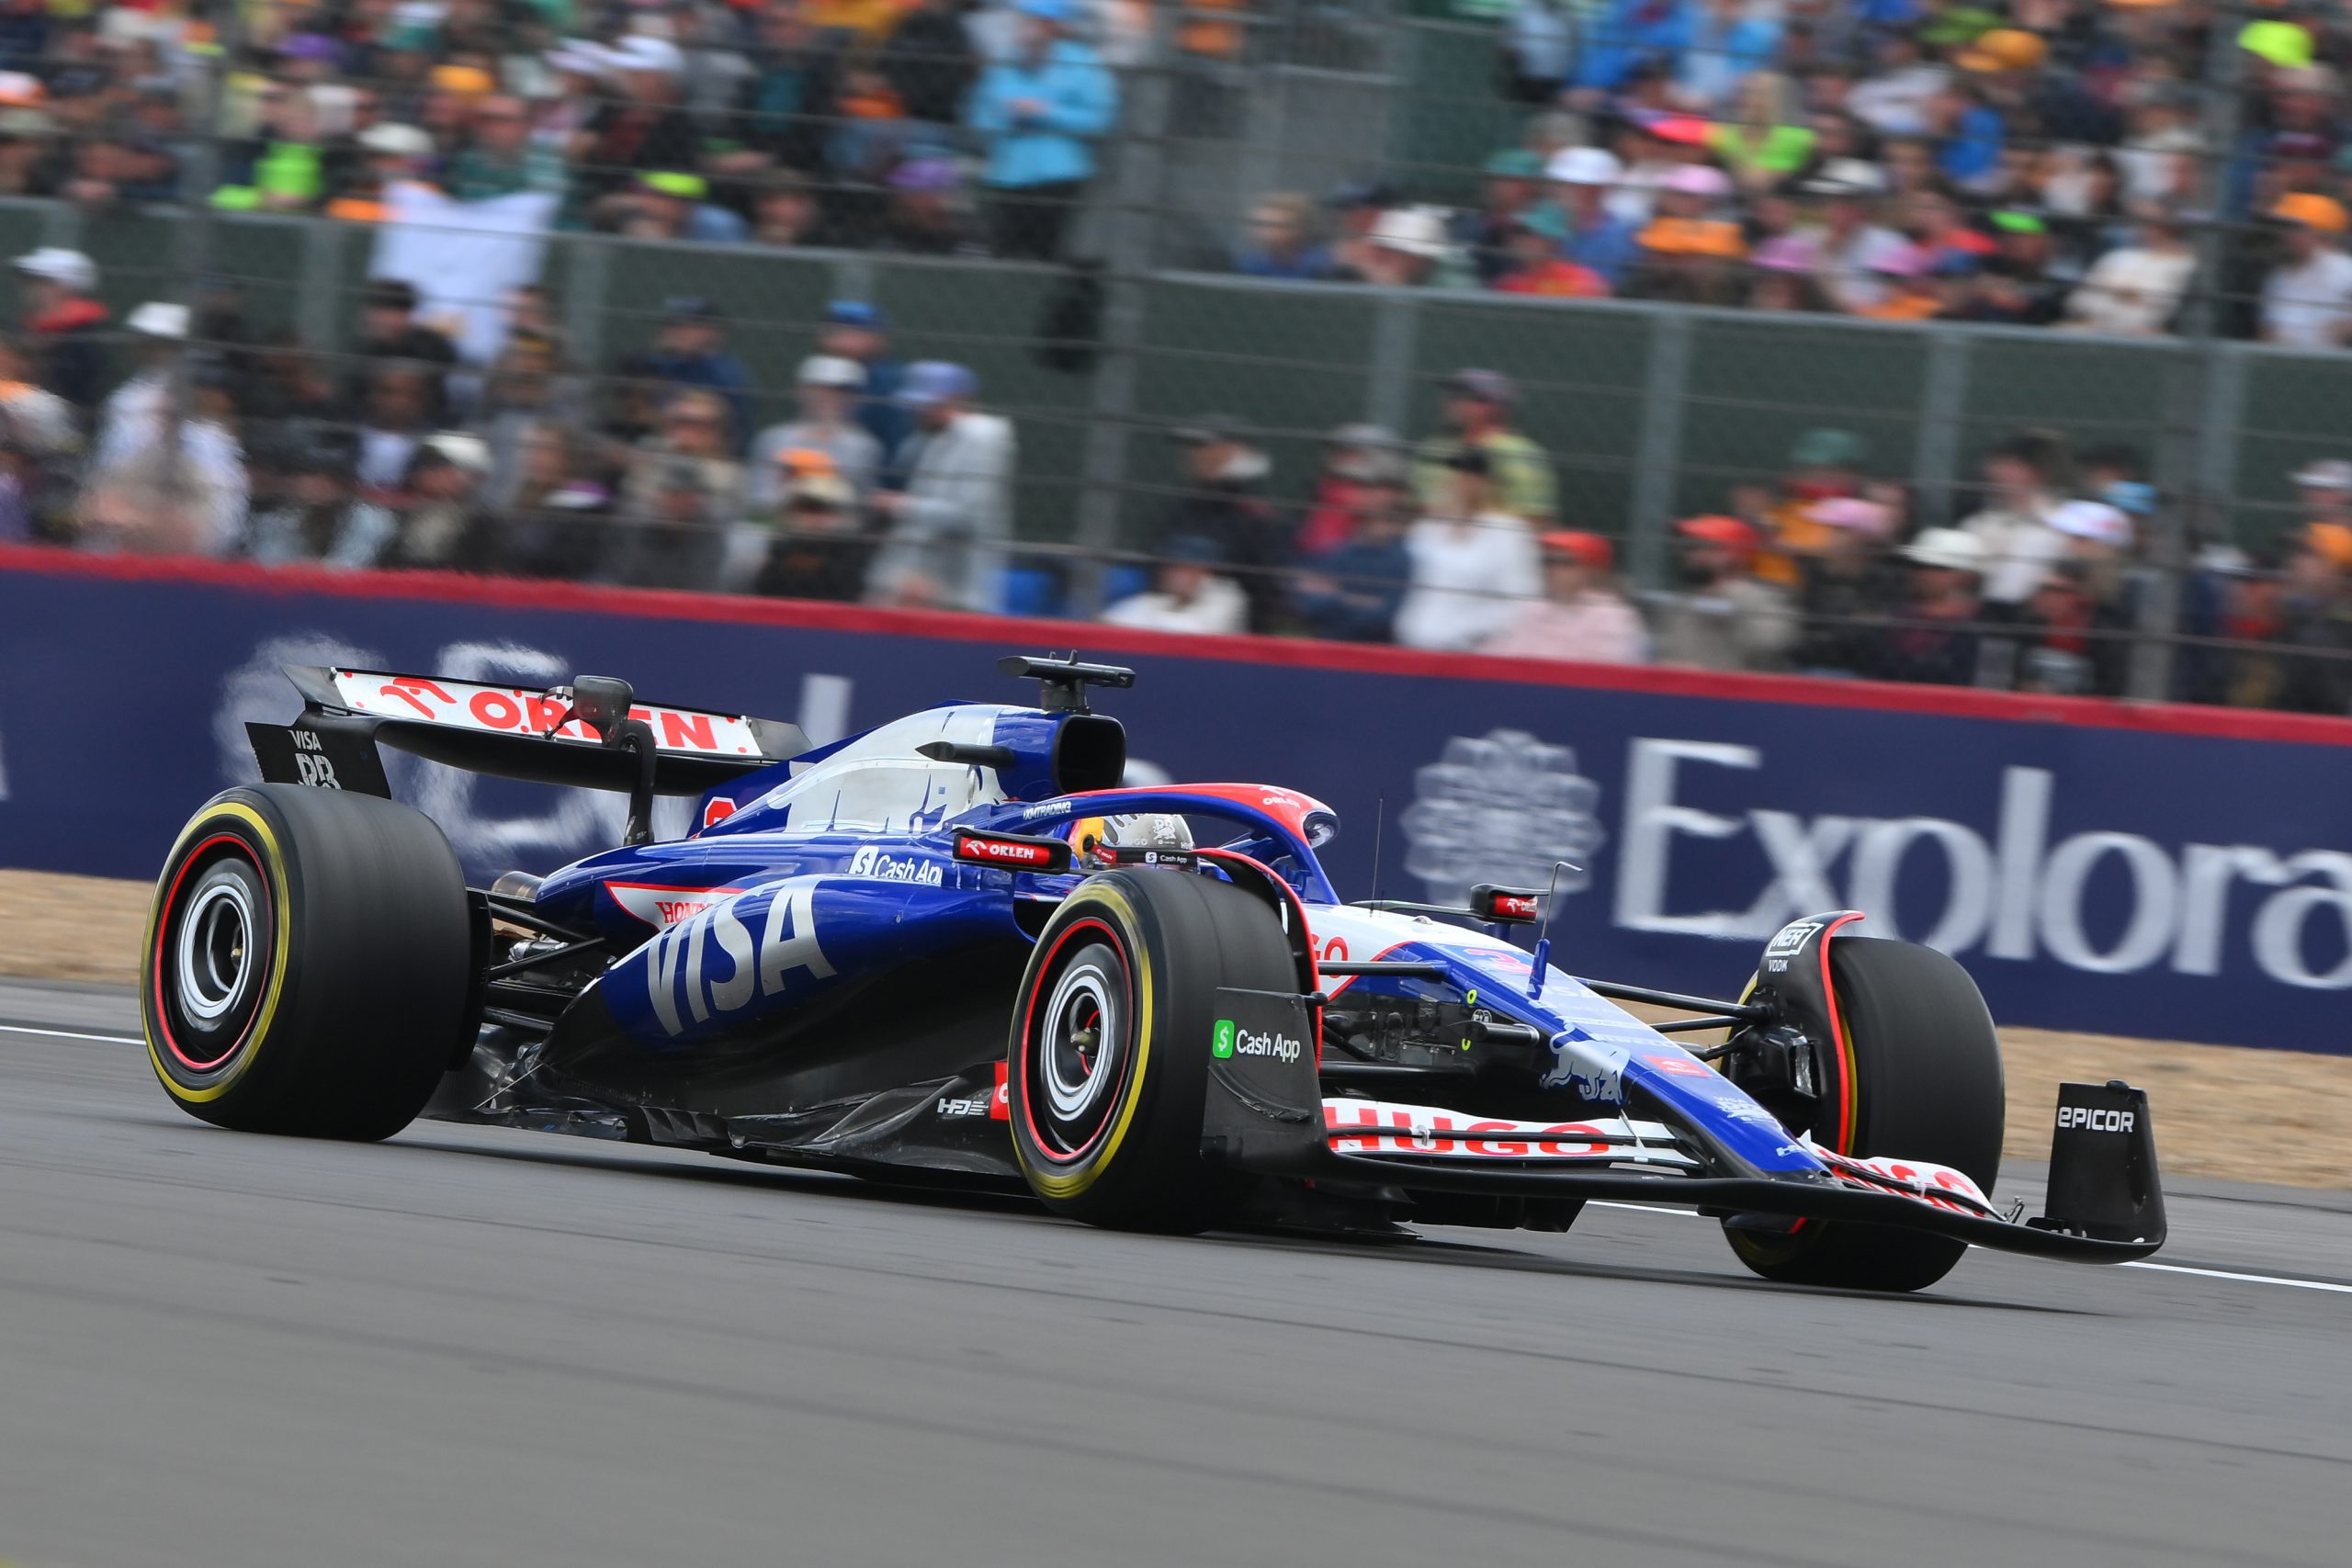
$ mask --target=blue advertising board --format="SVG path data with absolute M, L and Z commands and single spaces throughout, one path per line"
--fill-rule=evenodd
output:
M 993 666 L 1001 653 L 1070 649 L 1136 667 L 1137 687 L 1102 700 L 1129 728 L 1133 782 L 1264 781 L 1322 797 L 1345 825 L 1325 859 L 1345 897 L 1385 895 L 1445 899 L 1478 882 L 1562 886 L 1554 946 L 1571 970 L 1704 992 L 1740 985 L 1762 940 L 1790 917 L 1836 907 L 1866 908 L 1876 933 L 1929 942 L 1962 959 L 2003 1022 L 2161 1038 L 2352 1051 L 2352 723 L 1833 682 L 1559 666 L 1250 639 L 1183 639 L 1098 627 L 541 585 L 159 568 L 13 549 L 0 561 L 0 865 L 134 877 L 152 874 L 182 821 L 215 789 L 256 776 L 243 722 L 290 718 L 300 705 L 277 666 L 335 663 L 545 686 L 583 672 L 624 675 L 645 698 L 798 720 L 820 741 L 945 699 L 1015 697 Z M 471 873 L 548 868 L 617 840 L 619 797 L 487 780 L 396 757 L 395 789 L 447 829 Z M 684 831 L 685 803 L 665 803 L 668 831 Z

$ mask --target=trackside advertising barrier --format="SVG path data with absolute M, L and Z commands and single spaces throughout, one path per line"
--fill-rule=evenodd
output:
M 1375 842 L 1384 896 L 1453 900 L 1476 882 L 1543 886 L 1566 859 L 1554 946 L 1570 970 L 1693 990 L 1734 989 L 1754 967 L 1758 942 L 1793 915 L 1843 906 L 1870 911 L 1869 930 L 1938 944 L 1967 964 L 2005 1023 L 2340 1052 L 2352 1038 L 2352 721 L 1830 682 L 1545 664 L 1249 638 L 1195 639 L 1048 623 L 441 577 L 288 572 L 0 549 L 0 865 L 132 877 L 151 876 L 184 819 L 213 790 L 255 776 L 243 722 L 289 718 L 300 705 L 279 664 L 345 664 L 542 687 L 584 672 L 624 676 L 645 699 L 798 721 L 820 741 L 947 699 L 1019 699 L 993 665 L 1003 652 L 1069 651 L 1135 666 L 1137 687 L 1099 698 L 1130 730 L 1131 780 L 1252 781 L 1305 790 L 1335 807 L 1345 828 L 1325 858 L 1345 897 L 1372 896 Z M 618 841 L 623 798 L 487 780 L 395 756 L 395 790 L 442 823 L 474 875 L 547 867 Z M 684 803 L 664 802 L 663 831 L 683 832 Z

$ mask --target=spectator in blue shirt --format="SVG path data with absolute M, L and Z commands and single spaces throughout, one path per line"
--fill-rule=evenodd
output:
M 1937 164 L 1948 179 L 1963 187 L 1973 187 L 1995 176 L 2001 168 L 2006 127 L 2002 115 L 1987 102 L 1982 91 L 1970 82 L 1956 81 L 1947 85 L 1930 104 L 1930 114 L 1939 139 Z
M 1776 10 L 1752 6 L 1748 0 L 1704 0 L 1691 25 L 1689 44 L 1675 65 L 1675 85 L 1688 105 L 1716 114 L 1731 107 L 1735 89 L 1746 76 L 1773 67 L 1781 44 L 1783 23 Z
M 1608 211 L 1605 204 L 1611 189 L 1623 178 L 1623 168 L 1616 156 L 1600 148 L 1572 147 L 1556 153 L 1546 169 L 1563 220 L 1559 251 L 1565 259 L 1598 274 L 1616 291 L 1639 255 L 1640 248 L 1634 229 Z
M 1413 558 L 1405 538 L 1418 510 L 1410 488 L 1400 473 L 1387 476 L 1366 487 L 1363 516 L 1347 541 L 1304 559 L 1293 597 L 1297 612 L 1315 635 L 1327 639 L 1361 642 L 1392 642 L 1394 618 L 1410 583 Z
M 1637 65 L 1652 61 L 1678 59 L 1691 42 L 1692 6 L 1690 0 L 1611 0 L 1587 29 L 1587 47 L 1576 68 L 1575 86 L 1607 93 L 1618 89 Z
M 1281 191 L 1261 197 L 1250 214 L 1247 232 L 1236 254 L 1236 270 L 1245 276 L 1291 279 L 1317 279 L 1327 277 L 1332 269 L 1329 250 L 1315 242 L 1311 230 L 1312 203 L 1303 194 Z
M 1020 32 L 1014 55 L 988 66 L 976 86 L 967 118 L 987 142 L 987 166 L 982 181 L 995 197 L 991 214 L 993 248 L 1000 256 L 1051 261 L 1059 259 L 1065 231 L 1095 167 L 1091 141 L 1114 129 L 1119 102 L 1115 79 L 1093 47 L 1068 35 L 1079 14 L 1074 0 L 1013 0 Z
M 725 345 L 725 319 L 717 306 L 706 299 L 682 296 L 664 300 L 661 325 L 653 344 L 643 354 L 623 363 L 623 374 L 633 378 L 717 392 L 727 402 L 730 414 L 729 450 L 739 450 L 750 435 L 752 379 L 743 365 Z
M 888 321 L 881 307 L 864 300 L 836 299 L 829 304 L 819 341 L 819 354 L 853 360 L 865 369 L 864 397 L 856 411 L 855 421 L 877 441 L 888 466 L 892 464 L 914 427 L 910 412 L 899 399 L 905 367 L 888 355 Z M 900 479 L 894 468 L 886 466 L 881 482 L 883 489 L 899 489 Z

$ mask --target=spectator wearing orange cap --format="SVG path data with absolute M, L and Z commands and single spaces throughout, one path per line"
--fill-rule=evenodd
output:
M 2262 334 L 2266 341 L 2291 347 L 2319 349 L 2340 347 L 2352 336 L 2352 260 L 2340 248 L 2342 237 L 2352 223 L 2343 204 L 2331 197 L 2309 192 L 2292 192 L 2278 200 L 2270 215 L 2286 225 L 2280 237 L 2282 257 L 2266 278 L 2262 292 Z
M 1523 605 L 1500 632 L 1483 646 L 1481 651 L 1498 656 L 1600 663 L 1639 663 L 1647 660 L 1648 638 L 1641 617 L 1612 581 L 1613 549 L 1606 537 L 1578 530 L 1553 530 L 1540 536 L 1544 568 L 1544 598 Z
M 2352 544 L 2340 532 L 2324 525 L 2303 528 L 2291 542 L 2278 606 L 2280 623 L 2274 640 L 2300 654 L 2278 660 L 2273 705 L 2294 711 L 2344 714 L 2352 706 Z
M 2340 567 L 2352 567 L 2352 462 L 2338 457 L 2306 462 L 2289 477 L 2298 492 L 2302 536 Z
M 1798 633 L 1798 623 L 1788 594 L 1752 575 L 1762 536 L 1753 525 L 1733 516 L 1709 515 L 1684 520 L 1674 526 L 1682 589 L 1651 596 L 1652 624 L 1657 657 L 1661 663 L 1728 671 L 1763 671 L 1780 669 Z
M 1641 257 L 1634 291 L 1646 297 L 1703 301 L 1719 299 L 1739 277 L 1734 266 L 1747 252 L 1739 224 L 1713 215 L 1716 208 L 1733 196 L 1732 181 L 1719 169 L 1708 164 L 1685 164 L 1668 176 L 1657 197 L 1657 214 L 1637 235 Z

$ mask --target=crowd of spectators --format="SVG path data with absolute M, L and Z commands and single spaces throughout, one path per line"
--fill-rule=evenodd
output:
M 1460 208 L 1376 176 L 1342 185 L 1318 203 L 1297 192 L 1270 193 L 1249 211 L 1233 265 L 1250 275 L 1572 298 L 1612 296 L 1905 321 L 1964 321 L 2139 335 L 2200 330 L 2320 350 L 2351 342 L 2352 122 L 2341 72 L 2352 63 L 2352 24 L 2338 6 L 2267 4 L 2236 12 L 2182 0 L 1514 0 L 1500 39 L 1499 91 L 1526 108 L 1523 137 L 1487 158 L 1479 198 Z
M 572 5 L 564 0 L 333 0 L 243 5 L 235 35 L 176 6 L 103 6 L 11 0 L 0 9 L 0 195 L 56 197 L 96 209 L 153 202 L 208 200 L 223 209 L 379 220 L 391 182 L 420 181 L 464 202 L 535 190 L 560 197 L 560 226 L 662 239 L 1057 259 L 1120 110 L 1120 68 L 1133 63 L 1151 22 L 1144 0 L 692 0 Z
M 2352 461 L 2316 451 L 2292 475 L 2304 512 L 2276 550 L 2153 559 L 2161 504 L 2141 452 L 2024 432 L 1979 455 L 1961 497 L 1918 498 L 1849 429 L 1806 432 L 1773 483 L 1731 486 L 1713 511 L 1673 524 L 1656 588 L 1630 587 L 1613 538 L 1565 513 L 1552 457 L 1521 427 L 1518 388 L 1479 367 L 1450 377 L 1432 431 L 1341 426 L 1304 486 L 1241 420 L 1207 414 L 1174 430 L 1167 483 L 1136 474 L 1111 563 L 1023 549 L 1014 514 L 1020 430 L 964 364 L 899 359 L 883 310 L 856 298 L 827 305 L 783 411 L 762 399 L 714 300 L 663 299 L 650 343 L 596 364 L 576 357 L 548 292 L 526 285 L 500 301 L 493 355 L 391 277 L 368 283 L 333 355 L 253 327 L 234 277 L 111 313 L 88 254 L 49 245 L 16 258 L 17 330 L 0 338 L 0 537 L 335 568 L 435 569 L 971 611 L 1090 604 L 1114 625 L 1182 632 L 1294 635 L 1507 657 L 1797 672 L 2056 693 L 2122 694 L 2140 633 L 2178 633 L 2173 694 L 2199 701 L 2352 712 Z M 2329 27 L 2292 9 L 2223 40 L 2188 6 L 2018 0 L 2005 14 L 1954 6 L 1524 0 L 1507 32 L 1506 90 L 1530 109 L 1526 140 L 1489 162 L 1484 202 L 1465 210 L 1411 203 L 1376 184 L 1257 202 L 1240 265 L 1261 275 L 1567 296 L 1626 293 L 1914 319 L 1939 315 L 2155 333 L 2178 326 L 2200 255 L 2245 270 L 2249 328 L 2301 347 L 2335 344 L 2352 312 Z M 1063 257 L 1150 11 L 1108 0 L 793 0 L 574 11 L 476 0 L 252 7 L 232 48 L 169 9 L 72 10 L 0 0 L 0 190 L 99 206 L 164 197 L 376 221 L 392 181 L 426 182 L 464 201 L 541 192 L 569 224 L 652 237 Z M 2244 51 L 2243 136 L 2219 162 L 2200 154 L 2192 81 L 2222 47 Z M 189 86 L 228 49 L 220 158 L 194 156 Z M 2218 254 L 2191 243 L 2208 216 L 2263 218 Z M 1185 26 L 1179 48 L 1232 53 L 1236 29 Z M 1011 597 L 1023 576 L 1049 584 L 1034 604 Z
M 884 311 L 860 299 L 832 301 L 796 378 L 794 418 L 755 429 L 753 388 L 714 302 L 685 295 L 663 300 L 652 341 L 595 374 L 571 362 L 545 291 L 523 287 L 505 301 L 503 349 L 489 365 L 468 364 L 406 282 L 379 278 L 361 291 L 348 355 L 330 357 L 247 329 L 243 296 L 232 279 L 203 279 L 195 304 L 150 300 L 115 322 L 97 299 L 98 269 L 82 252 L 45 246 L 13 262 L 23 310 L 17 333 L 0 340 L 0 541 L 47 540 L 90 549 L 185 554 L 349 569 L 434 569 L 644 586 L 978 610 L 1001 609 L 1017 451 L 1012 421 L 980 408 L 978 377 L 958 363 L 896 360 Z
M 997 613 L 1025 563 L 1013 522 L 1018 431 L 965 365 L 895 358 L 885 313 L 864 300 L 834 300 L 797 374 L 792 417 L 758 426 L 751 382 L 712 301 L 672 298 L 650 343 L 595 377 L 571 366 L 545 293 L 524 288 L 506 301 L 505 347 L 490 366 L 469 366 L 396 280 L 368 285 L 340 360 L 250 334 L 236 288 L 214 278 L 187 303 L 141 304 L 112 333 L 88 256 L 50 246 L 17 258 L 21 331 L 0 340 L 0 538 L 342 568 L 432 569 Z M 1663 587 L 1637 592 L 1619 576 L 1618 542 L 1564 518 L 1552 456 L 1518 425 L 1519 388 L 1502 374 L 1473 367 L 1445 379 L 1437 426 L 1416 442 L 1369 423 L 1330 431 L 1305 493 L 1285 491 L 1262 438 L 1236 418 L 1206 415 L 1170 430 L 1174 479 L 1159 504 L 1103 575 L 1107 623 L 1169 632 L 1276 634 L 1521 658 L 1867 678 L 2059 694 L 2122 694 L 2142 632 L 2177 627 L 2173 694 L 2191 700 L 2352 714 L 2352 460 L 2317 453 L 2292 474 L 2303 515 L 2270 555 L 2211 546 L 2178 573 L 2152 561 L 2160 499 L 2141 451 L 2024 431 L 1983 452 L 1953 526 L 1939 526 L 1853 431 L 1824 426 L 1801 435 L 1774 482 L 1733 485 L 1718 511 L 1674 523 Z
M 2054 432 L 2024 430 L 1981 452 L 1952 525 L 1931 525 L 1918 497 L 1878 467 L 1866 440 L 1830 426 L 1803 433 L 1773 483 L 1733 485 L 1721 510 L 1674 523 L 1665 586 L 1645 592 L 1620 577 L 1616 539 L 1561 524 L 1550 457 L 1514 424 L 1515 386 L 1500 374 L 1473 367 L 1448 378 L 1440 428 L 1418 444 L 1365 423 L 1330 431 L 1308 493 L 1287 504 L 1274 498 L 1266 453 L 1237 421 L 1206 417 L 1177 431 L 1182 488 L 1145 545 L 1157 569 L 1103 616 L 1118 626 L 1203 634 L 1279 633 L 1509 657 L 1883 680 L 2062 694 L 2123 695 L 2139 636 L 2151 626 L 2178 629 L 2171 694 L 2181 700 L 2352 714 L 2352 459 L 2318 456 L 2293 472 L 2301 516 L 2274 552 L 2206 545 L 2177 573 L 2154 563 L 2160 501 L 2141 450 L 2114 445 L 2077 450 Z

